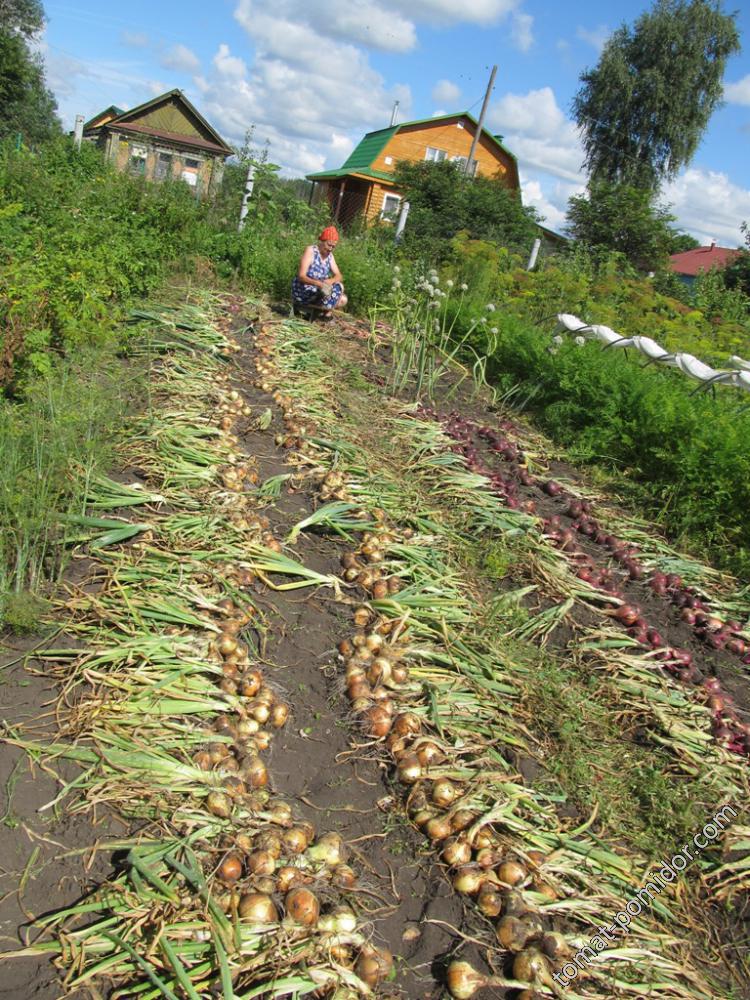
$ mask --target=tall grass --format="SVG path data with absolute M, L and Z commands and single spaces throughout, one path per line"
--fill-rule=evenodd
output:
M 129 369 L 109 351 L 91 349 L 72 359 L 60 361 L 33 381 L 21 401 L 0 400 L 0 612 L 4 620 L 12 618 L 11 606 L 16 607 L 16 596 L 31 592 L 43 592 L 47 584 L 58 577 L 64 564 L 66 532 L 62 516 L 83 511 L 86 481 L 95 471 L 103 470 L 112 459 L 114 443 L 132 400 L 140 394 L 141 370 Z

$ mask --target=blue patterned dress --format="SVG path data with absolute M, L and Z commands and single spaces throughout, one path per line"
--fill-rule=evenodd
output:
M 337 282 L 333 284 L 331 296 L 323 298 L 322 290 L 315 286 L 305 284 L 296 275 L 292 282 L 292 296 L 295 303 L 302 304 L 315 304 L 327 309 L 335 308 L 341 296 L 343 290 L 341 284 Z M 307 276 L 325 282 L 333 274 L 333 255 L 329 254 L 327 258 L 322 258 L 317 243 L 312 246 L 313 252 L 313 259 L 307 271 Z

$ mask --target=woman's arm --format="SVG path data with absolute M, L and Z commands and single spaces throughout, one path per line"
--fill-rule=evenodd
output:
M 313 260 L 313 246 L 308 246 L 303 253 L 301 258 L 297 276 L 304 284 L 319 288 L 323 288 L 324 282 L 316 278 L 308 277 L 307 272 Z

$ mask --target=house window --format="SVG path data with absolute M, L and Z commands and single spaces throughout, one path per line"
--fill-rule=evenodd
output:
M 384 161 L 386 165 L 392 165 L 393 161 L 393 160 L 392 156 L 384 156 Z
M 426 148 L 425 160 L 432 162 L 440 162 L 446 159 L 448 154 L 445 150 L 429 147 Z
M 154 174 L 155 179 L 161 180 L 171 176 L 172 158 L 172 154 L 169 153 L 159 152 L 155 167 Z
M 400 211 L 401 201 L 401 196 L 393 194 L 385 194 L 380 216 L 383 220 L 392 222 L 397 220 Z
M 133 173 L 143 175 L 146 169 L 147 149 L 144 147 L 131 144 L 129 150 L 129 157 L 128 168 Z
M 464 156 L 457 155 L 452 157 L 452 161 L 463 171 L 465 170 L 468 158 Z M 477 171 L 478 164 L 476 159 L 473 159 L 469 173 L 470 176 L 475 176 Z
M 187 183 L 191 187 L 197 188 L 198 184 L 198 174 L 201 164 L 200 160 L 189 158 L 185 158 L 181 173 L 181 179 Z

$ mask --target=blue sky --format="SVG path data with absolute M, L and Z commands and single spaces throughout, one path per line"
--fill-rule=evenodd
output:
M 364 132 L 388 125 L 394 101 L 399 100 L 398 121 L 469 109 L 477 116 L 492 65 L 499 65 L 486 123 L 519 159 L 525 203 L 536 205 L 551 228 L 562 229 L 568 197 L 585 187 L 580 143 L 569 109 L 583 70 L 594 66 L 606 37 L 623 22 L 632 23 L 650 4 L 627 0 L 568 0 L 567 4 L 527 0 L 219 0 L 132 0 L 127 4 L 103 4 L 88 0 L 45 0 L 48 23 L 40 44 L 65 127 L 72 128 L 76 112 L 88 117 L 112 103 L 127 109 L 178 86 L 228 141 L 237 144 L 252 125 L 257 144 L 268 142 L 270 158 L 292 176 L 340 165 Z M 750 219 L 750 2 L 737 0 L 726 9 L 741 7 L 737 21 L 745 51 L 730 61 L 725 78 L 725 106 L 716 112 L 692 164 L 662 192 L 682 227 L 703 242 L 713 239 L 728 247 L 741 244 L 740 222 Z

